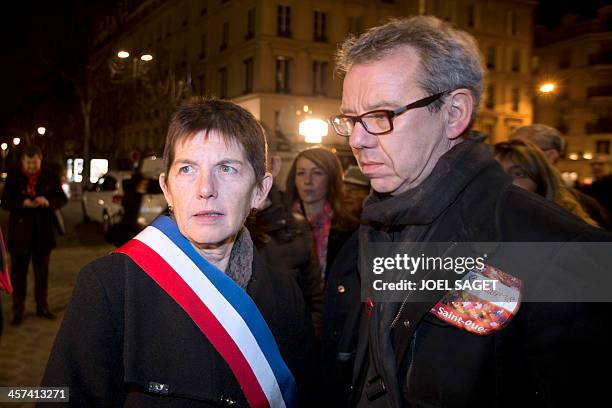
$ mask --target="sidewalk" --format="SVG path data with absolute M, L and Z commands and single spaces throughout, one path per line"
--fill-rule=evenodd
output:
M 3 292 L 2 299 L 5 322 L 4 333 L 0 342 L 0 386 L 10 386 L 14 385 L 31 386 L 39 385 L 53 341 L 71 296 L 78 271 L 86 264 L 93 260 L 110 252 L 114 248 L 108 244 L 102 246 L 58 248 L 53 251 L 51 256 L 50 275 L 48 298 L 50 309 L 59 317 L 53 321 L 40 318 L 35 315 L 35 306 L 33 298 L 33 275 L 30 269 L 26 311 L 23 323 L 16 327 L 11 325 L 11 298 Z
M 58 248 L 54 249 L 51 255 L 48 300 L 51 311 L 59 317 L 52 321 L 40 318 L 35 315 L 33 273 L 30 265 L 26 310 L 23 323 L 16 327 L 11 325 L 12 315 L 10 296 L 5 293 L 0 294 L 4 315 L 4 332 L 0 341 L 0 386 L 39 386 L 52 344 L 71 296 L 78 272 L 87 263 L 112 251 L 114 247 L 104 243 L 100 224 L 82 224 L 81 206 L 79 200 L 71 200 L 63 209 L 67 234 L 57 238 Z M 1 210 L 0 215 L 0 222 L 5 232 L 8 224 L 8 212 Z M 13 408 L 32 405 L 9 404 L 7 406 Z

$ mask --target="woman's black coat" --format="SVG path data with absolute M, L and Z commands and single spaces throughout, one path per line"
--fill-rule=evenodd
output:
M 72 299 L 54 344 L 42 384 L 46 386 L 70 386 L 70 405 L 91 407 L 128 406 L 200 406 L 209 407 L 224 406 L 245 407 L 248 403 L 229 367 L 187 314 L 145 273 L 128 256 L 121 254 L 111 254 L 88 265 L 80 272 Z M 259 256 L 255 253 L 252 278 L 247 287 L 247 291 L 261 312 L 275 338 L 283 358 L 296 379 L 299 393 L 307 394 L 306 385 L 311 349 L 312 325 L 299 289 L 291 277 L 283 273 L 268 270 Z M 164 396 L 148 391 L 152 383 L 166 384 L 169 388 Z

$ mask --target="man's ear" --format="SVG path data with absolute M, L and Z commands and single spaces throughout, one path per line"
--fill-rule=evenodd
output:
M 260 184 L 260 186 L 256 186 L 255 190 L 253 194 L 251 204 L 251 208 L 260 208 L 262 202 L 266 199 L 271 188 L 273 183 L 273 178 L 272 173 L 266 172 Z
M 167 202 L 168 206 L 172 207 L 172 196 L 170 192 L 166 181 L 166 177 L 165 173 L 161 173 L 159 177 L 159 183 L 165 198 Z
M 449 139 L 454 140 L 463 134 L 468 127 L 471 120 L 471 116 L 474 108 L 474 100 L 471 91 L 461 88 L 452 92 L 447 98 L 445 109 L 447 109 L 446 122 L 446 134 Z

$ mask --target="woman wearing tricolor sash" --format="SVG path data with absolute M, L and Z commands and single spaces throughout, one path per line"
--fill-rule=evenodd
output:
M 168 204 L 169 214 L 161 216 L 129 242 L 111 254 L 91 263 L 80 272 L 72 298 L 54 344 L 43 380 L 43 386 L 69 386 L 70 404 L 77 406 L 149 406 L 160 404 L 171 406 L 293 407 L 299 404 L 311 357 L 312 325 L 298 286 L 280 265 L 266 265 L 254 249 L 248 230 L 243 225 L 249 213 L 265 199 L 272 184 L 272 176 L 266 170 L 266 141 L 261 127 L 249 112 L 229 101 L 195 98 L 181 105 L 170 123 L 164 152 L 165 170 L 159 181 Z

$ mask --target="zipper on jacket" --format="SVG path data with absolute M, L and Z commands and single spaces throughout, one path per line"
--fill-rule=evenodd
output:
M 402 312 L 406 305 L 409 297 L 410 297 L 410 294 L 408 294 L 400 306 L 400 307 L 395 317 L 391 323 L 391 328 L 393 328 L 397 323 L 400 317 Z M 443 258 L 447 255 L 449 251 L 453 249 L 457 244 L 456 242 L 451 242 L 451 244 L 444 252 L 441 256 Z

